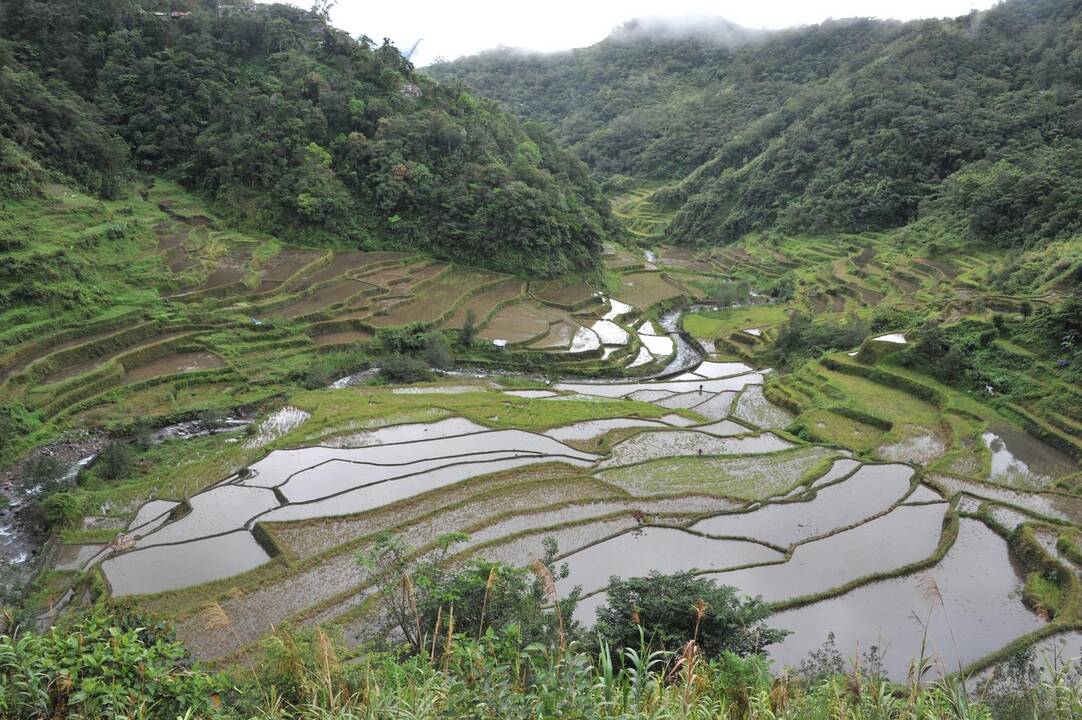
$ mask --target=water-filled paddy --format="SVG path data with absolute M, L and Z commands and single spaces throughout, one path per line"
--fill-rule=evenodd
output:
M 429 423 L 414 423 L 395 425 L 338 436 L 327 441 L 325 446 L 339 448 L 358 448 L 376 445 L 412 442 L 452 436 L 463 435 L 488 431 L 485 427 L 461 417 L 453 417 Z
M 633 577 L 647 575 L 652 572 L 703 571 L 724 569 L 765 562 L 774 562 L 783 559 L 783 554 L 768 547 L 751 542 L 711 539 L 673 528 L 648 527 L 628 532 L 579 551 L 564 559 L 570 570 L 569 577 L 559 583 L 564 595 L 576 586 L 581 586 L 584 593 L 592 593 L 607 586 L 610 577 Z
M 627 365 L 629 369 L 643 366 L 653 361 L 654 357 L 646 346 L 641 346 L 634 360 Z
M 638 390 L 664 390 L 674 393 L 683 393 L 701 390 L 706 393 L 741 390 L 747 385 L 762 384 L 763 376 L 759 373 L 748 373 L 726 378 L 685 381 L 659 381 L 643 383 L 613 383 L 609 384 L 593 383 L 557 383 L 554 387 L 561 390 L 584 394 L 592 394 L 611 398 L 624 397 Z
M 770 402 L 763 394 L 763 388 L 759 385 L 749 385 L 743 389 L 732 411 L 733 416 L 756 426 L 766 428 L 783 428 L 791 422 L 793 418 L 792 414 Z
M 667 495 L 682 493 L 706 493 L 737 498 L 752 499 L 787 493 L 810 471 L 820 462 L 834 455 L 834 451 L 826 448 L 808 447 L 777 454 L 733 457 L 692 457 L 664 458 L 633 466 L 613 468 L 599 472 L 597 476 L 637 496 Z
M 155 593 L 182 588 L 243 573 L 267 562 L 269 558 L 250 532 L 244 530 L 174 545 L 166 545 L 137 549 L 113 556 L 102 562 L 102 569 L 114 596 Z
M 752 538 L 780 546 L 786 546 L 830 533 L 869 519 L 886 511 L 909 491 L 912 469 L 903 465 L 865 465 L 843 481 L 817 489 L 813 499 L 766 506 L 751 512 L 721 515 L 695 523 L 690 529 L 715 536 Z
M 780 613 L 773 617 L 773 625 L 793 631 L 781 644 L 771 647 L 770 654 L 777 664 L 795 666 L 826 640 L 828 633 L 834 632 L 839 651 L 847 657 L 877 645 L 885 653 L 884 666 L 892 680 L 904 680 L 909 661 L 921 655 L 922 629 L 919 621 L 928 623 L 927 653 L 938 658 L 943 672 L 947 674 L 996 650 L 1018 637 L 1037 629 L 1044 623 L 1020 603 L 1021 580 L 1010 558 L 1005 541 L 977 521 L 962 519 L 958 538 L 942 561 L 928 571 L 861 587 L 835 598 Z M 942 602 L 929 596 L 927 577 L 935 581 Z
M 639 336 L 663 339 L 685 350 L 666 368 L 668 380 L 557 383 L 528 390 L 500 390 L 495 379 L 479 383 L 458 379 L 394 389 L 385 395 L 405 399 L 431 394 L 434 409 L 483 393 L 503 392 L 505 405 L 535 399 L 650 402 L 669 411 L 660 418 L 640 418 L 641 405 L 623 418 L 570 413 L 535 432 L 490 429 L 444 409 L 442 420 L 375 427 L 339 419 L 304 433 L 309 412 L 287 406 L 260 423 L 245 447 L 271 446 L 265 457 L 189 499 L 190 511 L 163 500 L 146 504 L 130 522 L 136 546 L 102 561 L 102 570 L 116 595 L 158 593 L 242 574 L 271 560 L 251 531 L 256 524 L 304 567 L 266 569 L 282 576 L 266 588 L 251 587 L 227 603 L 241 639 L 218 640 L 187 622 L 182 632 L 210 657 L 256 639 L 274 624 L 303 612 L 307 623 L 333 619 L 362 603 L 366 577 L 345 547 L 361 547 L 372 534 L 393 528 L 405 542 L 421 548 L 447 532 L 463 530 L 471 537 L 454 552 L 521 564 L 543 553 L 545 537 L 554 537 L 571 571 L 560 592 L 579 585 L 589 594 L 575 615 L 590 622 L 610 577 L 692 569 L 774 603 L 855 585 L 856 589 L 777 616 L 772 625 L 800 628 L 800 641 L 789 637 L 773 655 L 783 662 L 798 662 L 833 630 L 844 655 L 859 637 L 862 649 L 880 635 L 890 640 L 889 666 L 895 654 L 910 659 L 908 612 L 917 574 L 864 586 L 862 582 L 929 559 L 939 546 L 949 507 L 931 487 L 913 483 L 913 468 L 902 464 L 863 464 L 843 450 L 784 438 L 763 429 L 788 426 L 793 417 L 762 396 L 764 373 L 739 362 L 695 362 L 693 351 L 651 324 Z M 1018 582 L 1002 540 L 971 521 L 935 573 L 981 571 L 978 593 L 952 576 L 958 612 L 1006 621 L 987 630 L 991 638 L 961 648 L 968 661 L 1039 624 L 1017 597 Z M 933 487 L 1047 510 L 1052 518 L 1074 512 L 1073 500 L 939 475 L 931 479 Z M 605 320 L 585 319 L 569 349 L 615 344 L 625 330 L 611 320 L 630 311 L 614 301 Z M 567 321 L 556 308 L 531 305 L 529 314 L 545 325 L 547 342 L 564 343 L 552 329 Z M 96 561 L 96 545 L 64 554 L 67 565 Z M 497 422 L 502 410 L 476 416 L 482 422 Z M 287 436 L 305 441 L 293 448 L 278 440 Z M 982 575 L 1008 569 L 996 584 Z M 937 647 L 944 643 L 943 628 L 933 626 Z
M 611 458 L 600 463 L 599 468 L 608 468 L 634 464 L 656 459 L 684 456 L 737 455 L 771 453 L 793 447 L 791 443 L 767 432 L 760 435 L 731 438 L 723 438 L 691 430 L 679 431 L 662 431 L 642 432 L 614 446 Z
M 590 328 L 599 338 L 604 345 L 624 345 L 628 343 L 630 338 L 627 331 L 612 321 L 603 319 L 592 324 Z
M 654 401 L 658 405 L 675 409 L 679 408 L 690 409 L 695 407 L 703 403 L 713 395 L 696 389 L 688 392 L 678 393 L 673 393 L 666 397 L 661 398 Z
M 350 514 L 369 510 L 486 474 L 555 460 L 582 467 L 588 466 L 590 462 L 568 457 L 524 454 L 517 457 L 483 460 L 471 460 L 425 469 L 420 475 L 411 475 L 343 492 L 334 497 L 309 501 L 298 501 L 263 515 L 260 520 L 272 522 Z
M 575 353 L 585 352 L 599 349 L 601 346 L 601 340 L 593 330 L 581 326 L 575 333 L 571 341 L 570 352 Z
M 639 337 L 642 346 L 655 356 L 661 358 L 671 355 L 674 351 L 674 341 L 670 338 L 666 336 L 660 336 L 640 334 Z
M 1021 430 L 1002 423 L 996 423 L 982 434 L 982 440 L 991 453 L 991 465 L 988 481 L 1024 488 L 1043 488 L 1052 484 L 1056 479 L 1079 471 L 1079 465 L 1070 456 L 1044 443 Z
M 1016 506 L 1042 517 L 1078 524 L 1082 523 L 1082 500 L 1063 494 L 1048 492 L 1029 492 L 1008 488 L 955 476 L 932 474 L 929 478 L 935 486 L 942 488 L 947 495 L 961 492 L 978 499 L 989 500 Z
M 596 437 L 616 429 L 629 428 L 665 428 L 665 424 L 659 421 L 639 418 L 613 418 L 609 419 L 585 421 L 545 431 L 545 435 L 560 441 L 584 440 Z
M 233 485 L 221 485 L 191 497 L 188 501 L 191 511 L 141 539 L 137 546 L 142 547 L 187 541 L 235 530 L 243 527 L 247 520 L 280 504 L 273 491 L 262 488 Z
M 932 556 L 940 539 L 940 532 L 947 504 L 898 507 L 884 515 L 847 530 L 795 547 L 791 559 L 784 563 L 721 573 L 712 576 L 720 583 L 737 587 L 748 596 L 760 595 L 770 603 L 824 592 L 866 576 L 888 572 L 904 566 L 922 561 Z

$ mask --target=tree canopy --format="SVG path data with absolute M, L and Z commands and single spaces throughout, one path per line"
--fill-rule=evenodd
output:
M 137 172 L 163 173 L 206 195 L 227 218 L 298 242 L 421 249 L 438 256 L 515 272 L 552 274 L 593 265 L 603 239 L 616 228 L 606 201 L 579 161 L 558 147 L 539 127 L 526 125 L 457 84 L 443 85 L 417 73 L 392 44 L 353 38 L 327 24 L 319 14 L 284 5 L 235 5 L 220 14 L 214 2 L 171 3 L 143 0 L 102 2 L 15 0 L 5 3 L 0 47 L 0 162 L 25 172 L 32 161 L 109 198 Z M 5 192 L 24 191 L 25 178 Z

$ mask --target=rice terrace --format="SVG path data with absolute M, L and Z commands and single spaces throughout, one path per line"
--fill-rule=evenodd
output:
M 828 717 L 974 717 L 1078 717 L 1078 658 L 1082 653 L 1082 232 L 1075 127 L 1017 157 L 1018 143 L 967 155 L 944 177 L 920 176 L 927 200 L 896 200 L 897 167 L 862 189 L 861 202 L 818 192 L 837 158 L 806 149 L 836 110 L 830 83 L 864 84 L 886 70 L 859 53 L 929 47 L 963 19 L 869 24 L 858 54 L 843 23 L 722 41 L 697 34 L 656 36 L 631 22 L 594 47 L 551 56 L 487 53 L 416 70 L 408 53 L 333 29 L 328 2 L 306 11 L 282 5 L 132 2 L 132 13 L 100 18 L 135 64 L 128 81 L 184 105 L 154 81 L 150 64 L 233 58 L 192 81 L 226 104 L 187 112 L 176 137 L 134 106 L 110 75 L 125 55 L 86 56 L 78 73 L 33 33 L 31 0 L 17 2 L 0 48 L 0 101 L 25 112 L 0 114 L 0 382 L 0 585 L 0 717 L 435 717 L 499 697 L 511 704 L 482 717 Z M 91 670 L 49 670 L 67 637 L 80 647 L 121 647 L 120 634 L 140 648 L 173 648 L 160 689 L 94 691 Z M 718 64 L 733 117 L 712 121 L 710 142 L 663 107 L 706 116 L 712 104 L 675 80 L 659 100 L 642 88 L 670 70 L 650 53 Z M 835 37 L 843 62 L 826 77 L 768 83 L 746 68 L 770 66 L 801 34 Z M 1016 12 L 1042 28 L 1060 27 L 1069 2 L 1010 0 L 984 12 L 995 43 L 1008 43 Z M 49 151 L 35 133 L 67 112 L 92 148 Z M 593 83 L 640 98 L 645 114 L 602 120 Z M 242 138 L 298 133 L 283 164 L 229 136 L 232 120 Z M 1032 196 L 1024 225 L 1011 226 L 1028 173 L 1047 179 L 1056 210 Z M 612 149 L 634 123 L 655 123 L 653 138 Z M 654 68 L 634 78 L 591 72 L 626 64 Z M 1014 211 L 988 198 L 1012 180 Z M 979 99 L 979 112 L 1020 100 L 996 84 L 1007 100 Z M 128 47 L 124 28 L 140 27 L 149 45 Z M 584 676 L 583 711 L 565 693 Z M 1079 92 L 1077 78 L 1058 86 L 1059 99 Z M 770 97 L 752 102 L 740 82 Z M 550 680 L 560 699 L 541 698 Z

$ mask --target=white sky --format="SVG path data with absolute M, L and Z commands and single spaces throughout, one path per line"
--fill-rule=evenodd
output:
M 387 36 L 405 53 L 419 37 L 423 39 L 411 60 L 420 67 L 441 56 L 449 60 L 501 45 L 546 51 L 588 46 L 600 40 L 625 21 L 640 16 L 721 16 L 744 27 L 773 29 L 817 23 L 829 18 L 866 17 L 909 19 L 924 17 L 952 17 L 992 6 L 995 0 L 548 0 L 524 2 L 517 0 L 340 0 L 332 11 L 332 23 L 355 36 L 364 33 L 378 42 Z M 307 0 L 293 0 L 294 4 L 309 6 Z

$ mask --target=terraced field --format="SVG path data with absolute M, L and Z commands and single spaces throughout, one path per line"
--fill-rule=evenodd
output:
M 423 558 L 445 532 L 464 530 L 470 538 L 453 546 L 451 563 L 479 556 L 522 565 L 543 552 L 544 539 L 554 538 L 571 574 L 559 583 L 562 594 L 578 586 L 585 595 L 575 618 L 588 625 L 611 577 L 690 569 L 763 596 L 778 609 L 777 623 L 795 632 L 771 653 L 779 664 L 796 664 L 834 632 L 841 647 L 902 646 L 905 652 L 885 655 L 889 674 L 903 678 L 916 633 L 911 613 L 928 614 L 931 641 L 945 668 L 988 662 L 1001 647 L 1026 638 L 1040 638 L 1063 626 L 1029 610 L 1019 597 L 1029 578 L 1011 563 L 1020 527 L 1048 528 L 1073 510 L 1055 505 L 1051 494 L 1014 488 L 996 496 L 994 481 L 961 484 L 921 463 L 860 458 L 838 445 L 807 442 L 786 431 L 794 417 L 762 396 L 764 374 L 740 363 L 706 361 L 675 379 L 609 383 L 561 382 L 533 391 L 508 390 L 480 380 L 403 388 L 314 392 L 292 398 L 296 405 L 267 417 L 241 448 L 224 436 L 206 441 L 219 447 L 218 476 L 197 493 L 173 496 L 164 482 L 144 504 L 128 504 L 123 544 L 56 547 L 56 564 L 98 575 L 111 592 L 174 618 L 183 639 L 205 659 L 238 659 L 258 650 L 258 640 L 274 626 L 335 623 L 355 642 L 387 632 L 374 600 L 374 578 L 353 558 L 382 531 L 393 530 Z M 925 608 L 919 589 L 928 574 L 945 589 L 943 608 Z M 231 633 L 209 630 L 202 614 L 210 602 L 228 616 Z M 947 622 L 981 628 L 950 644 Z M 991 506 L 1016 508 L 1014 516 L 990 515 Z M 415 409 L 439 410 L 418 423 Z
M 671 220 L 673 212 L 656 205 L 651 195 L 662 186 L 657 183 L 643 183 L 638 186 L 616 194 L 613 199 L 613 212 L 633 236 L 644 239 L 660 237 Z
M 81 491 L 79 516 L 59 528 L 32 591 L 44 617 L 94 588 L 167 616 L 201 659 L 252 661 L 271 627 L 334 624 L 354 643 L 389 633 L 371 571 L 355 560 L 385 531 L 401 537 L 416 558 L 432 558 L 442 535 L 462 531 L 448 562 L 480 557 L 525 565 L 554 538 L 570 572 L 557 589 L 584 593 L 575 620 L 589 626 L 612 578 L 689 569 L 769 601 L 776 625 L 794 631 L 771 652 L 778 664 L 796 665 L 833 633 L 843 653 L 879 646 L 889 675 L 903 679 L 923 622 L 943 672 L 988 666 L 1010 649 L 1082 628 L 1077 541 L 1081 522 L 1082 394 L 1034 352 L 1002 336 L 988 341 L 1008 380 L 1039 393 L 963 392 L 892 360 L 917 338 L 913 310 L 940 312 L 944 322 L 992 326 L 993 312 L 1021 313 L 1059 300 L 1057 275 L 1030 298 L 986 292 L 992 259 L 979 252 L 926 257 L 883 238 L 752 238 L 718 249 L 606 247 L 603 270 L 585 278 L 523 279 L 388 250 L 310 249 L 228 229 L 194 199 L 161 180 L 129 209 L 60 189 L 25 208 L 78 242 L 56 249 L 101 259 L 101 228 L 117 226 L 95 287 L 117 301 L 104 306 L 88 301 L 54 317 L 27 310 L 0 313 L 0 391 L 36 419 L 22 449 L 85 426 L 131 436 L 144 421 L 155 428 L 227 413 L 259 418 L 246 431 L 152 440 L 131 477 Z M 477 340 L 454 346 L 462 372 L 425 384 L 389 387 L 361 372 L 378 360 L 383 333 L 412 325 L 443 332 L 454 344 L 469 324 Z M 828 320 L 855 315 L 875 327 L 853 348 L 830 351 L 779 373 L 766 368 L 783 327 L 795 312 Z M 716 288 L 747 283 L 747 303 L 714 306 Z M 644 194 L 637 204 L 639 236 L 653 238 L 664 222 L 646 215 Z M 934 579 L 943 603 L 928 605 L 926 589 Z M 229 626 L 207 622 L 208 608 Z M 784 284 L 792 296 L 769 296 Z
M 70 312 L 39 317 L 29 308 L 0 313 L 0 385 L 6 402 L 17 402 L 42 420 L 37 431 L 10 451 L 17 452 L 91 421 L 130 426 L 134 418 L 117 407 L 139 407 L 143 418 L 157 424 L 254 405 L 281 393 L 306 375 L 340 368 L 343 375 L 362 366 L 377 329 L 414 324 L 456 330 L 471 316 L 483 342 L 467 354 L 475 361 L 558 363 L 570 366 L 619 368 L 634 364 L 636 372 L 663 367 L 676 348 L 645 352 L 631 328 L 619 325 L 620 314 L 649 313 L 658 303 L 680 301 L 695 292 L 656 273 L 632 273 L 612 290 L 628 293 L 628 304 L 609 299 L 607 287 L 580 279 L 529 282 L 473 268 L 454 266 L 399 252 L 301 248 L 228 228 L 196 200 L 168 182 L 158 181 L 132 203 L 102 203 L 65 187 L 51 186 L 51 196 L 25 202 L 19 211 L 37 226 L 54 228 L 58 245 L 48 252 L 74 253 L 97 269 L 95 292 L 111 302 L 74 305 Z M 502 353 L 504 344 L 524 350 Z

